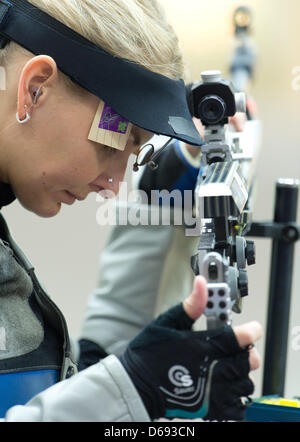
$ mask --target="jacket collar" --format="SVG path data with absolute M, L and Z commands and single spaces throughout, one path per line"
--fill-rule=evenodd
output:
M 16 197 L 10 185 L 2 183 L 0 183 L 0 208 L 4 206 L 6 206 L 10 204 L 14 201 L 15 201 Z

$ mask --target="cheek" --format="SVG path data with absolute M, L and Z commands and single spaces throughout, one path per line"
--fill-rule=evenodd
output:
M 47 162 L 47 166 L 42 172 L 46 171 L 47 179 L 53 182 L 62 183 L 72 185 L 85 185 L 95 180 L 107 166 L 107 160 L 98 152 L 98 148 L 92 142 L 88 141 L 78 142 L 78 139 L 76 143 L 65 144 L 56 154 L 52 153 Z
M 44 136 L 39 137 L 45 140 L 49 151 L 49 159 L 56 159 L 61 165 L 70 166 L 76 169 L 81 168 L 91 169 L 97 162 L 97 153 L 94 144 L 88 138 L 92 122 L 91 117 L 92 113 L 87 106 L 82 105 L 80 111 L 69 109 L 69 112 L 63 112 L 55 118 L 55 124 L 52 122 Z
M 129 152 L 125 151 L 116 156 L 114 161 L 113 164 L 114 169 L 117 176 L 122 180 L 127 168 L 131 152 Z

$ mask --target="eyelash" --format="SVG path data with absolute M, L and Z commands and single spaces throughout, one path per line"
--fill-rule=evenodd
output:
M 104 145 L 103 148 L 103 152 L 110 155 L 115 155 L 117 153 L 117 149 Z
M 107 146 L 106 145 L 106 149 L 108 149 L 108 152 L 111 154 L 116 154 L 117 153 L 117 149 Z

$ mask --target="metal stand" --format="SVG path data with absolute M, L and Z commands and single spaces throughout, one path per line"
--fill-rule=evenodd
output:
M 276 183 L 276 193 L 274 221 L 265 223 L 252 223 L 251 228 L 246 236 L 273 238 L 272 250 L 270 284 L 269 288 L 268 311 L 265 351 L 263 386 L 263 395 L 275 395 L 284 396 L 284 392 L 288 343 L 289 322 L 293 269 L 294 251 L 295 243 L 300 237 L 300 226 L 296 225 L 298 193 L 300 184 L 299 180 L 281 179 Z

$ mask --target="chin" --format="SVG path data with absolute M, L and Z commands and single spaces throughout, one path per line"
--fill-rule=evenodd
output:
M 44 193 L 44 194 L 31 193 L 31 195 L 28 199 L 28 192 L 20 192 L 15 191 L 15 195 L 22 206 L 27 210 L 33 213 L 42 218 L 51 218 L 57 215 L 61 210 L 62 204 L 50 196 Z
M 31 211 L 40 217 L 45 218 L 50 218 L 54 217 L 59 214 L 59 213 L 61 209 L 61 204 L 59 203 L 57 203 L 55 207 L 53 204 L 50 208 L 50 206 L 42 208 L 32 209 Z
M 21 205 L 27 210 L 33 213 L 42 218 L 51 218 L 55 216 L 59 213 L 61 209 L 61 205 L 60 203 L 52 204 L 45 205 L 27 204 L 20 201 Z

